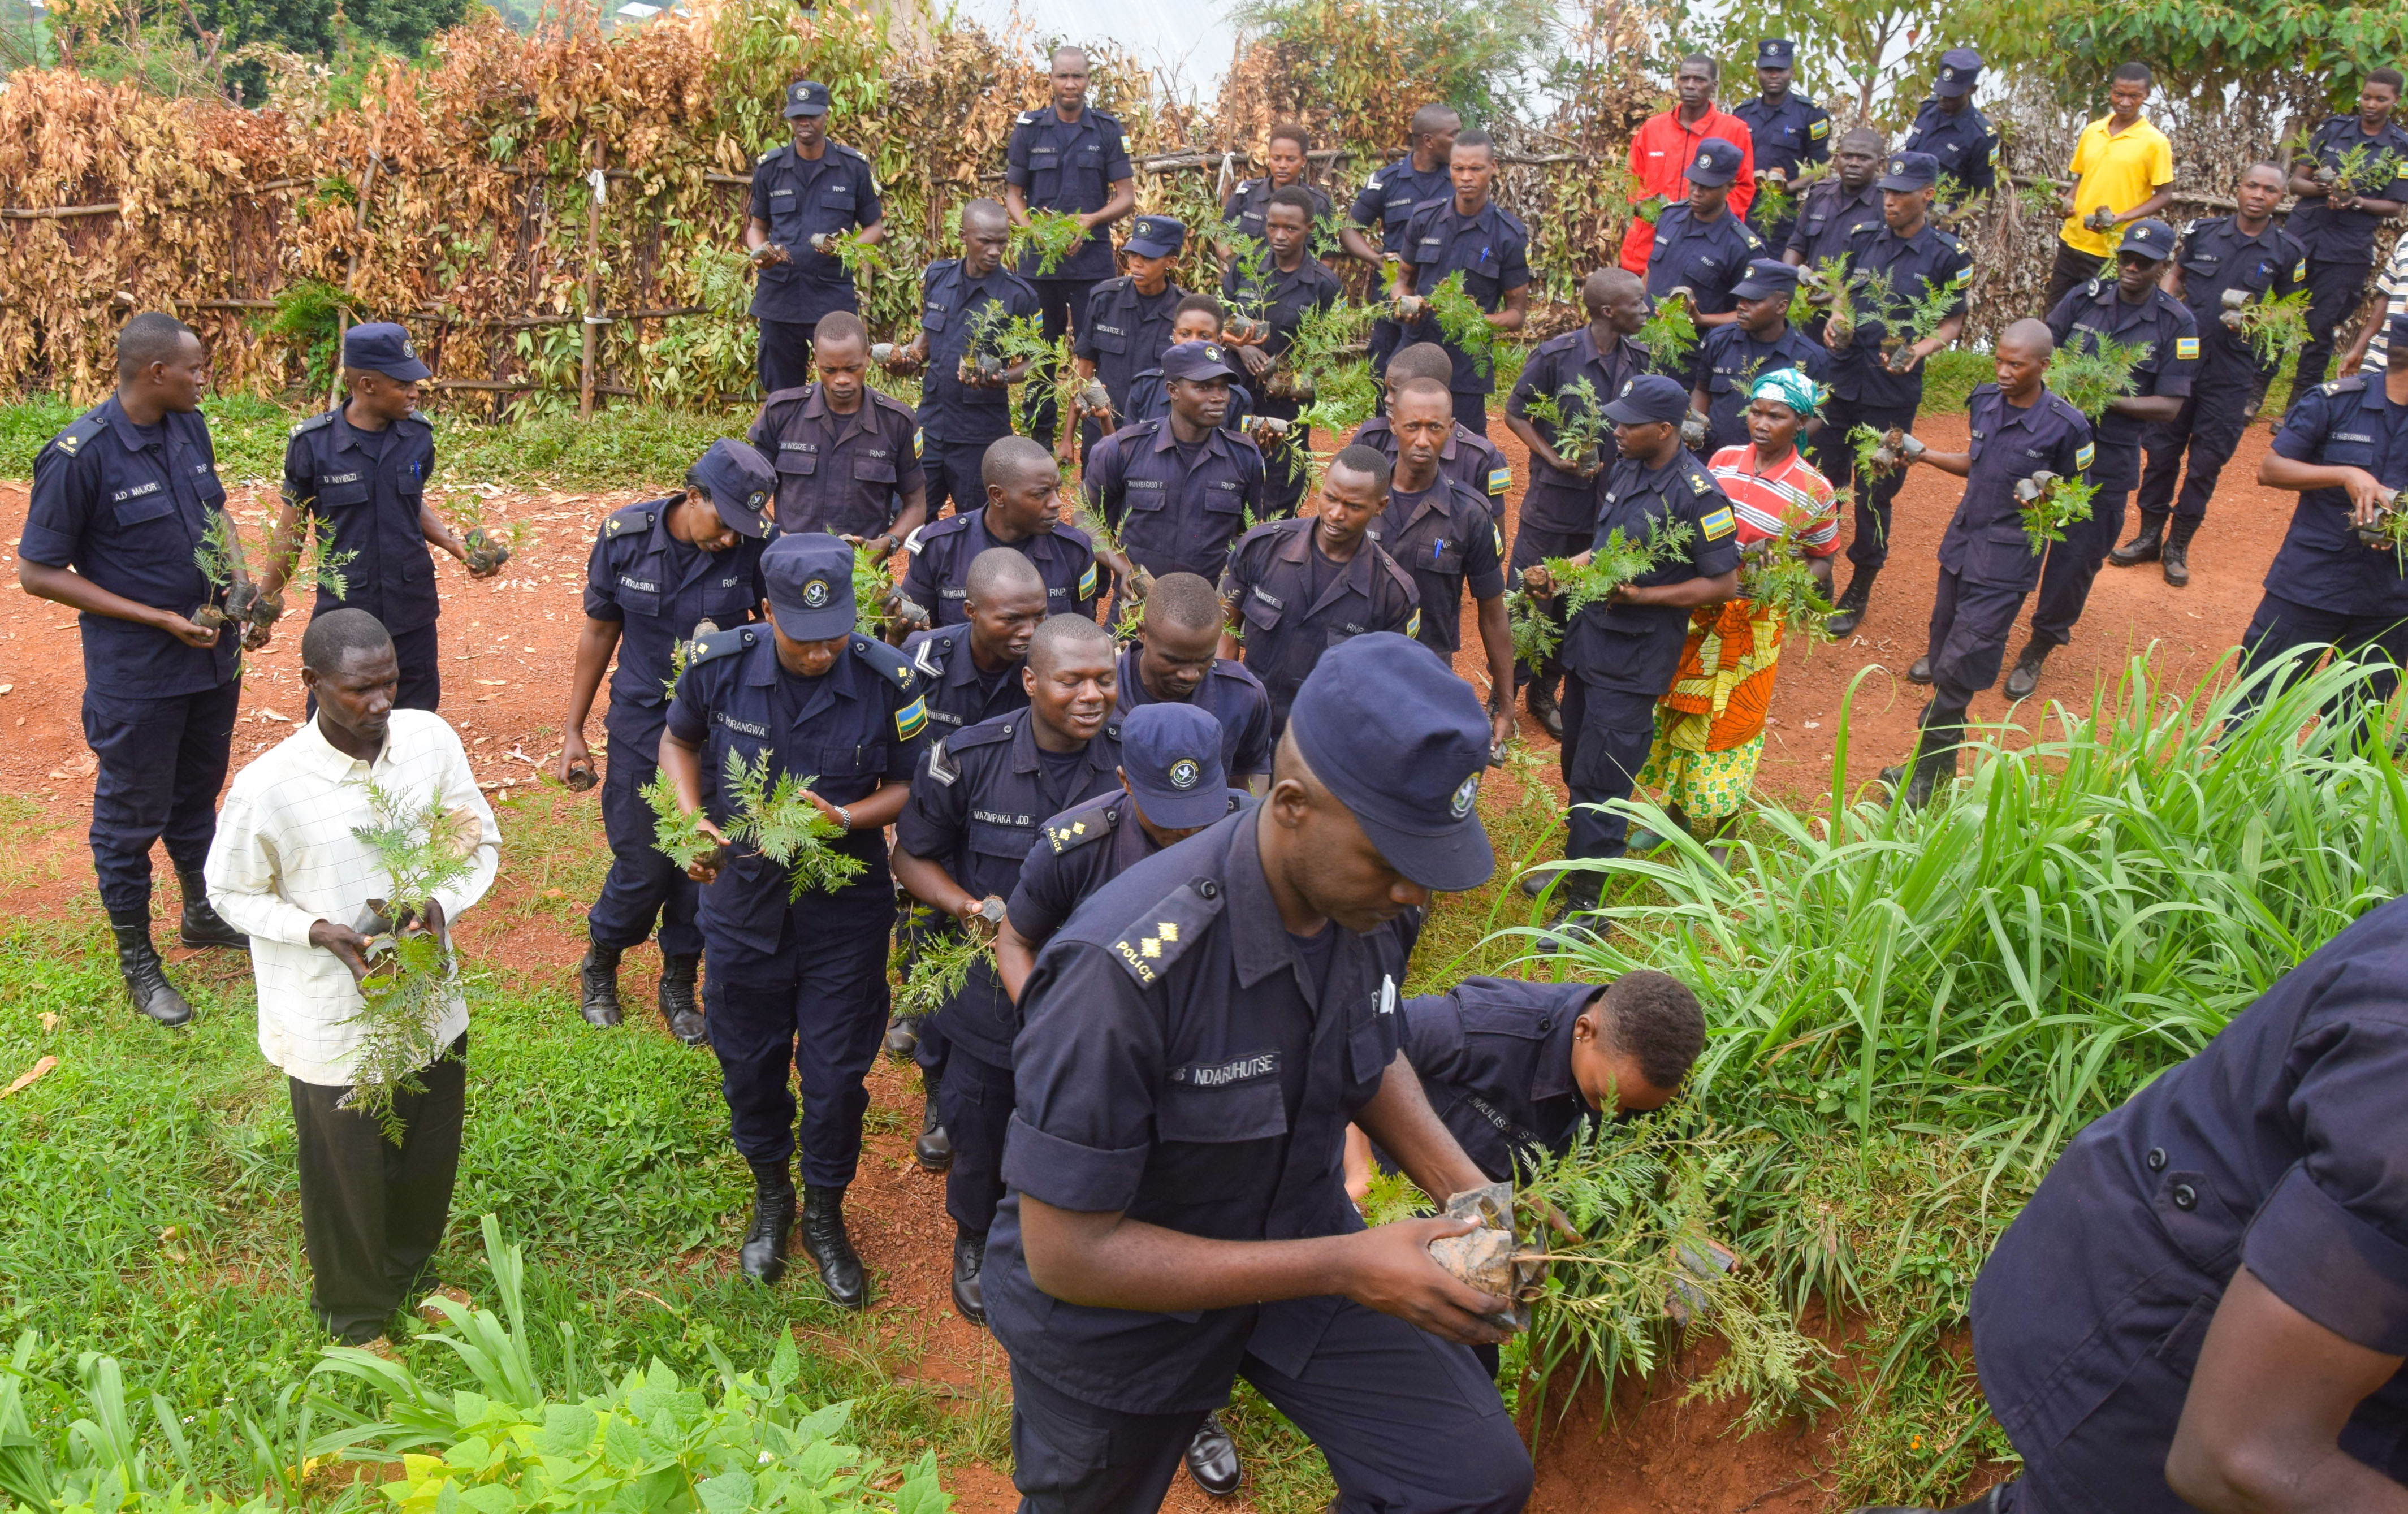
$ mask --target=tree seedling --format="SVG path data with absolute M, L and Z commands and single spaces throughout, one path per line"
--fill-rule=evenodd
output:
M 1536 393 L 1524 405 L 1524 417 L 1545 428 L 1550 443 L 1559 456 L 1576 471 L 1587 468 L 1598 457 L 1612 429 L 1602 417 L 1600 402 L 1588 377 L 1583 376 L 1551 394 Z
M 364 1031 L 349 1092 L 340 1104 L 375 1119 L 390 1139 L 399 1140 L 403 1127 L 394 1107 L 398 1093 L 423 1091 L 417 1073 L 444 1053 L 437 1030 L 456 991 L 456 964 L 446 926 L 441 934 L 428 927 L 427 907 L 438 893 L 471 875 L 482 828 L 479 816 L 467 806 L 447 808 L 438 784 L 423 802 L 412 801 L 369 779 L 366 785 L 374 822 L 353 827 L 353 835 L 372 850 L 389 880 L 385 897 L 367 899 L 368 915 L 354 926 L 366 937 L 367 976 L 361 981 L 362 1007 L 351 1021 Z
M 2017 481 L 2014 493 L 2026 535 L 2034 556 L 2041 554 L 2051 542 L 2063 541 L 2067 525 L 2089 521 L 2096 486 L 2086 479 L 2066 478 L 2042 470 Z
M 525 531 L 523 521 L 509 521 L 506 530 L 497 533 L 487 526 L 481 497 L 472 493 L 460 497 L 449 507 L 466 551 L 466 563 L 472 573 L 481 576 L 499 569 L 523 546 Z
M 2074 407 L 2096 425 L 2113 400 L 2130 394 L 2132 372 L 2151 350 L 2148 343 L 2124 343 L 2080 327 L 2072 339 L 2057 348 L 2048 367 L 2046 386 Z
M 212 629 L 244 621 L 253 613 L 259 596 L 249 572 L 239 529 L 228 512 L 213 509 L 208 513 L 201 543 L 194 550 L 194 563 L 213 590 L 209 599 L 188 617 L 194 624 Z
M 1699 338 L 1694 314 L 1694 295 L 1684 285 L 1669 292 L 1656 305 L 1648 319 L 1633 336 L 1631 339 L 1649 353 L 1656 372 L 1679 376 L 1685 375 L 1688 360 Z
M 1031 208 L 1027 224 L 1012 228 L 1007 245 L 1006 261 L 1017 267 L 1033 252 L 1037 260 L 1037 278 L 1050 277 L 1085 243 L 1088 234 L 1074 213 Z

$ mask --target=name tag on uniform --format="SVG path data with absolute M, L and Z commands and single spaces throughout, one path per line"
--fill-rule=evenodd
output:
M 770 191 L 770 197 L 792 196 L 796 192 L 790 188 L 780 188 Z
M 1275 1076 L 1278 1069 L 1278 1052 L 1269 1050 L 1211 1064 L 1193 1064 L 1171 1069 L 1168 1081 L 1197 1088 L 1219 1088 Z
M 342 484 L 356 481 L 361 478 L 361 474 L 355 471 L 337 475 L 322 476 L 317 479 L 320 485 Z
M 1035 816 L 1029 815 L 990 811 L 973 808 L 970 818 L 975 821 L 1019 828 L 1033 827 L 1036 823 Z
M 115 492 L 112 495 L 112 502 L 119 502 L 154 493 L 164 486 L 156 479 L 138 486 L 125 490 Z
M 1259 586 L 1251 590 L 1254 597 L 1275 609 L 1283 609 L 1283 601 L 1268 593 Z
M 1166 487 L 1164 481 L 1156 479 L 1139 478 L 1126 480 L 1125 488 L 1131 490 L 1160 490 Z
M 814 453 L 818 450 L 816 443 L 805 442 L 781 441 L 780 451 L 796 451 L 809 453 Z
M 766 738 L 768 734 L 767 727 L 760 724 L 739 721 L 724 712 L 715 712 L 714 717 L 715 721 L 732 731 L 760 738 Z
M 659 592 L 658 584 L 654 582 L 639 580 L 624 574 L 619 576 L 618 582 L 622 586 L 640 593 L 654 593 Z

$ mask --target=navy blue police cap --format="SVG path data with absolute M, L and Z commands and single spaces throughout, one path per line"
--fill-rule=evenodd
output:
M 371 371 L 400 381 L 418 382 L 431 378 L 431 370 L 416 356 L 404 327 L 396 323 L 381 322 L 351 326 L 343 334 L 342 359 L 345 368 Z
M 1228 812 L 1226 779 L 1222 753 L 1223 730 L 1216 717 L 1190 703 L 1156 702 L 1137 707 L 1120 718 L 1121 764 L 1134 799 L 1146 820 L 1165 829 L 1194 829 L 1212 823 Z
M 2118 256 L 2128 253 L 2139 255 L 2152 262 L 2161 262 L 2172 256 L 2176 246 L 2176 234 L 2167 222 L 2154 218 L 2144 218 L 2128 224 L 2115 250 Z
M 1676 421 L 1684 418 L 1690 409 L 1690 392 L 1683 383 L 1668 376 L 1651 374 L 1627 380 L 1618 395 L 1601 407 L 1604 418 L 1614 424 L 1636 424 L 1659 421 Z
M 851 632 L 855 625 L 855 604 L 852 585 L 854 550 L 833 535 L 813 532 L 780 536 L 764 547 L 760 565 L 775 626 L 792 640 L 823 641 Z
M 1391 633 L 1369 633 L 1350 638 L 1323 655 L 1297 693 L 1288 728 L 1314 776 L 1347 807 L 1388 865 L 1413 882 L 1436 892 L 1475 888 L 1493 873 L 1495 857 L 1476 809 L 1480 775 L 1488 763 L 1492 729 L 1478 695 L 1437 654 L 1412 638 Z
M 1719 138 L 1709 137 L 1700 141 L 1697 151 L 1685 171 L 1685 177 L 1693 183 L 1707 187 L 1728 185 L 1738 174 L 1742 157 L 1740 148 Z
M 1883 191 L 1906 192 L 1931 187 L 1936 183 L 1940 171 L 1937 158 L 1932 154 L 1916 151 L 1900 151 L 1891 155 L 1887 161 L 1885 173 L 1878 182 L 1878 188 Z
M 693 468 L 724 524 L 745 536 L 758 538 L 767 536 L 765 513 L 776 488 L 776 474 L 762 454 L 748 442 L 723 437 L 713 442 Z
M 1186 233 L 1185 224 L 1177 218 L 1164 215 L 1140 215 L 1135 218 L 1126 248 L 1131 253 L 1150 257 L 1174 256 L 1183 248 Z
M 1756 299 L 1774 294 L 1789 294 L 1799 286 L 1800 270 L 1777 259 L 1757 258 L 1750 260 L 1741 281 L 1733 287 L 1732 293 L 1737 298 Z
M 1788 68 L 1794 64 L 1795 47 L 1793 40 L 1784 37 L 1771 37 L 1759 40 L 1756 63 L 1760 67 Z
M 830 93 L 826 84 L 814 80 L 799 80 L 788 86 L 782 115 L 787 119 L 825 115 L 830 107 Z
M 1958 97 L 1969 93 L 1978 81 L 1984 64 L 1977 50 L 1971 49 L 1953 49 L 1942 52 L 1933 92 L 1942 97 Z
M 1165 379 L 1207 379 L 1223 377 L 1237 378 L 1238 370 L 1229 349 L 1216 339 L 1180 343 L 1166 350 L 1161 362 L 1161 372 Z

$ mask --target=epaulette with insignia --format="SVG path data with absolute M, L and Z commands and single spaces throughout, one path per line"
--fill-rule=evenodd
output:
M 708 634 L 692 641 L 687 666 L 691 668 L 724 656 L 748 649 L 761 641 L 763 633 L 754 627 L 740 626 Z
M 650 529 L 657 518 L 657 513 L 651 504 L 639 503 L 623 507 L 610 513 L 603 522 L 601 534 L 606 540 L 630 532 Z
M 2366 376 L 2359 374 L 2331 380 L 2320 386 L 2323 392 L 2328 394 L 2362 392 L 2366 386 Z
M 1191 879 L 1134 921 L 1123 934 L 1106 948 L 1140 988 L 1154 987 L 1182 954 L 1199 941 L 1222 909 L 1226 893 L 1211 879 Z
M 317 413 L 306 418 L 293 428 L 292 434 L 296 436 L 304 432 L 323 428 L 332 424 L 335 418 L 335 412 L 331 409 Z
M 1010 716 L 985 721 L 954 732 L 946 738 L 949 747 L 955 751 L 983 748 L 1010 740 L 1016 731 L 1018 716 Z
M 856 148 L 845 143 L 838 142 L 832 144 L 837 150 L 865 163 L 869 161 L 867 155 Z
M 413 407 L 403 419 L 403 423 L 414 422 L 430 430 L 434 427 L 432 418 L 424 412 Z
M 1044 827 L 1044 837 L 1054 854 L 1059 855 L 1111 836 L 1116 828 L 1122 808 L 1122 794 L 1114 793 L 1088 801 L 1057 817 Z
M 953 636 L 939 633 L 929 636 L 920 642 L 911 654 L 914 664 L 921 672 L 931 678 L 941 677 L 945 670 L 941 658 L 951 655 L 956 644 Z
M 1116 116 L 1107 111 L 1089 106 L 1087 112 L 1102 121 L 1108 122 L 1116 127 L 1122 124 Z
M 1016 119 L 1015 124 L 1025 125 L 1036 122 L 1043 113 L 1043 107 L 1024 111 Z
M 780 146 L 765 150 L 756 158 L 756 163 L 767 163 L 782 151 L 786 150 L 786 143 Z
M 89 414 L 79 418 L 56 435 L 50 444 L 64 455 L 71 458 L 77 455 L 84 443 L 101 435 L 107 425 L 96 417 Z
M 909 660 L 897 650 L 880 640 L 856 634 L 852 637 L 850 645 L 853 654 L 902 690 L 908 692 L 915 685 L 916 678 Z

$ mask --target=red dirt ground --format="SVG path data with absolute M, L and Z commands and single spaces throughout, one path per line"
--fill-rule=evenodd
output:
M 502 495 L 487 513 L 529 523 L 528 541 L 499 579 L 476 585 L 448 561 L 442 564 L 445 707 L 495 797 L 524 791 L 557 745 L 584 562 L 599 519 L 638 493 L 544 493 Z M 1676 1381 L 1625 1385 L 1613 1427 L 1602 1440 L 1577 1428 L 1595 1420 L 1593 1397 L 1544 1440 L 1538 1508 L 1547 1514 L 1729 1514 L 1821 1509 L 1827 1502 L 1814 1479 L 1818 1439 L 1801 1433 L 1728 1439 L 1732 1411 L 1680 1407 Z M 1859 783 L 1909 749 L 1921 695 L 1901 676 L 1920 650 L 1936 570 L 1934 552 L 1959 486 L 1934 469 L 1912 472 L 1897 511 L 1897 544 L 1870 613 L 1855 638 L 1784 661 L 1760 781 L 1767 793 L 1810 800 L 1828 790 L 1833 735 L 1848 678 L 1874 664 L 1853 715 L 1853 775 Z M 2252 483 L 2269 438 L 2258 426 L 2231 464 L 2194 556 L 2192 587 L 2176 592 L 2153 568 L 2102 571 L 2074 643 L 2050 662 L 2041 696 L 2079 706 L 2135 651 L 2157 642 L 2160 678 L 2174 683 L 2202 676 L 2245 626 L 2293 500 Z M 1003 1352 L 951 1311 L 947 1285 L 951 1235 L 939 1180 L 916 1171 L 908 1153 L 919 1105 L 915 1078 L 882 1063 L 872 1081 L 877 1107 L 902 1115 L 902 1131 L 874 1135 L 852 1207 L 858 1246 L 882 1278 L 875 1317 L 895 1346 L 917 1356 L 920 1376 L 968 1400 L 1008 1393 Z M 91 871 L 83 842 L 93 760 L 79 738 L 81 675 L 74 616 L 55 605 L 0 593 L 0 793 L 30 799 L 59 827 L 29 848 L 39 879 L 13 904 L 21 914 L 90 909 Z M 574 904 L 507 863 L 494 904 L 462 921 L 469 950 L 491 962 L 566 976 L 582 944 Z M 268 650 L 251 658 L 235 747 L 236 767 L 289 733 L 302 713 L 295 617 Z M 1007 1509 L 1015 1498 L 1001 1472 L 980 1465 L 954 1474 L 954 1493 L 965 1512 Z M 0 570 L 10 568 L 28 498 L 23 483 L 0 483 Z M 235 505 L 248 526 L 275 501 L 270 490 L 236 489 Z M 631 1003 L 650 1001 L 650 953 L 637 954 L 625 982 Z M 1952 417 L 1923 428 L 1935 446 L 1963 446 L 1963 420 Z M 1192 1514 L 1209 1502 L 1182 1477 L 1169 1507 Z M 1478 635 L 1467 617 L 1461 671 L 1476 678 Z M 2005 700 L 1994 693 L 1975 702 L 1976 720 L 2006 717 Z M 1527 458 L 1500 423 L 1494 429 L 1520 478 Z M 579 803 L 553 787 L 546 803 L 558 814 Z M 658 1033 L 655 1017 L 630 1014 L 630 1023 Z M 1526 733 L 1541 747 L 1553 745 L 1526 720 Z

